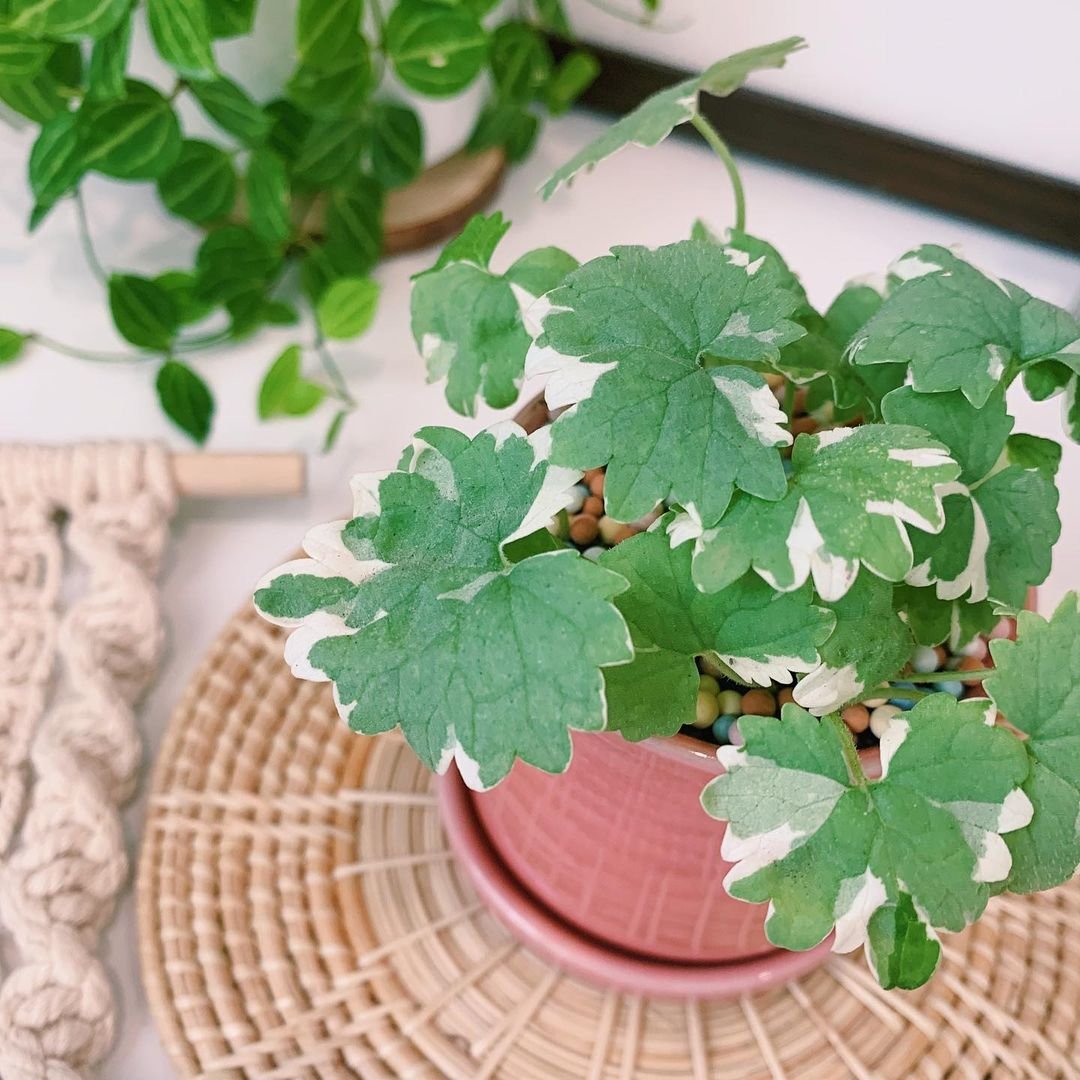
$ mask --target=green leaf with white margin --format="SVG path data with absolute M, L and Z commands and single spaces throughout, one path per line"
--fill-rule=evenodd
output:
M 942 246 L 926 245 L 904 256 L 890 268 L 892 279 L 899 282 L 876 313 L 849 344 L 848 355 L 858 365 L 895 364 L 910 366 L 913 389 L 927 394 L 959 389 L 977 409 L 983 406 L 996 388 L 1022 368 L 1060 355 L 1080 339 L 1080 324 L 1065 311 L 1032 297 L 1016 285 L 990 277 Z M 1080 352 L 1075 353 L 1076 364 L 1080 367 Z
M 941 489 L 955 480 L 961 468 L 948 456 L 947 448 L 915 427 L 876 424 L 855 428 L 836 428 L 813 435 L 800 435 L 793 448 L 791 478 L 784 497 L 775 502 L 740 496 L 716 526 L 703 529 L 700 520 L 684 512 L 668 527 L 673 545 L 694 539 L 694 581 L 705 591 L 721 590 L 752 567 L 777 590 L 798 589 L 812 575 L 817 592 L 827 601 L 840 600 L 855 581 L 861 565 L 886 581 L 901 582 L 913 568 L 913 551 L 905 524 L 930 533 L 940 532 L 945 522 Z
M 904 618 L 917 644 L 932 647 L 944 643 L 955 653 L 975 638 L 989 633 L 1000 619 L 995 605 L 987 601 L 972 603 L 962 600 L 941 601 L 933 587 L 916 587 L 901 583 L 895 589 L 894 609 Z
M 12 28 L 38 37 L 62 40 L 76 40 L 83 37 L 98 38 L 112 30 L 127 14 L 131 0 L 9 0 L 7 7 L 7 18 Z
M 411 299 L 411 332 L 427 365 L 429 382 L 447 377 L 446 399 L 461 415 L 475 416 L 479 396 L 494 408 L 504 408 L 516 401 L 531 340 L 524 324 L 524 313 L 540 295 L 556 287 L 577 264 L 569 254 L 553 246 L 525 254 L 503 274 L 495 274 L 488 265 L 497 245 L 509 226 L 499 213 L 486 217 L 479 215 L 470 220 L 463 233 L 448 245 L 433 268 L 415 277 Z
M 216 70 L 207 6 L 219 0 L 146 0 L 147 19 L 152 38 L 160 57 L 183 77 L 194 79 L 204 79 L 213 76 Z
M 896 675 L 910 658 L 914 645 L 912 633 L 893 608 L 894 587 L 889 583 L 871 574 L 860 574 L 853 585 L 841 599 L 825 605 L 836 618 L 835 630 L 818 646 L 822 662 L 798 683 L 793 694 L 795 702 L 817 716 L 835 711 L 860 697 L 866 689 Z
M 199 224 L 223 218 L 232 210 L 236 198 L 237 180 L 231 157 L 218 146 L 198 140 L 184 140 L 178 159 L 157 181 L 158 194 L 163 204 L 172 214 Z
M 780 594 L 751 573 L 718 593 L 704 594 L 692 583 L 690 551 L 686 547 L 671 549 L 661 526 L 623 542 L 600 557 L 599 564 L 623 576 L 631 586 L 614 601 L 631 629 L 635 650 L 634 663 L 604 672 L 609 692 L 609 724 L 633 739 L 672 733 L 693 718 L 697 673 L 693 657 L 703 654 L 715 655 L 744 682 L 766 686 L 773 682 L 790 683 L 795 672 L 808 672 L 819 663 L 818 647 L 833 631 L 834 617 L 813 603 L 810 587 Z M 657 676 L 657 667 L 668 669 L 674 681 L 675 698 Z M 612 707 L 638 693 L 632 710 L 624 713 Z M 691 674 L 694 680 L 694 694 L 685 693 Z
M 549 375 L 545 397 L 551 409 L 573 405 L 553 425 L 553 461 L 585 469 L 607 465 L 605 492 L 608 514 L 622 521 L 637 520 L 665 498 L 678 503 L 709 526 L 724 513 L 735 487 L 769 500 L 782 497 L 786 484 L 779 448 L 791 444 L 791 435 L 780 426 L 786 419 L 762 376 L 737 364 L 765 361 L 805 332 L 790 319 L 799 299 L 778 280 L 776 263 L 751 263 L 746 253 L 691 239 L 657 249 L 620 247 L 583 265 L 533 307 L 529 320 L 538 324 L 526 362 L 526 376 Z
M 562 184 L 569 183 L 580 171 L 589 169 L 628 145 L 652 147 L 664 140 L 676 126 L 692 120 L 699 112 L 699 94 L 703 91 L 715 96 L 728 96 L 740 87 L 751 73 L 757 70 L 783 67 L 789 55 L 806 46 L 802 38 L 792 37 L 775 43 L 742 51 L 715 63 L 700 75 L 656 93 L 624 117 L 553 173 L 540 189 L 543 199 L 549 199 Z
M 1026 469 L 1035 469 L 1044 473 L 1051 478 L 1057 475 L 1062 459 L 1062 448 L 1060 444 L 1052 440 L 1024 433 L 1010 435 L 1006 443 L 1006 453 L 1009 461 Z
M 958 391 L 923 394 L 908 386 L 889 393 L 882 403 L 887 421 L 919 426 L 949 447 L 950 453 L 963 469 L 958 483 L 943 489 L 946 524 L 938 536 L 913 536 L 914 565 L 906 580 L 917 587 L 934 585 L 938 598 L 946 602 L 965 598 L 973 604 L 986 600 L 1016 610 L 1024 605 L 1028 588 L 1043 582 L 1050 570 L 1052 548 L 1061 531 L 1056 511 L 1058 494 L 1052 477 L 1039 470 L 1011 464 L 995 471 L 1015 421 L 1007 414 L 1003 388 L 995 389 L 980 409 L 974 406 Z
M 384 39 L 386 53 L 399 79 L 410 89 L 431 97 L 447 97 L 462 91 L 479 73 L 488 54 L 488 36 L 478 18 L 464 5 L 451 6 L 430 0 L 399 0 L 387 20 Z
M 320 405 L 326 395 L 326 388 L 305 378 L 301 372 L 302 351 L 298 345 L 290 345 L 278 356 L 267 371 L 260 386 L 257 402 L 259 419 L 265 420 L 280 416 L 294 417 L 307 415 Z
M 717 756 L 727 772 L 709 783 L 701 797 L 707 813 L 728 823 L 720 854 L 734 866 L 723 882 L 732 897 L 756 903 L 771 902 L 764 927 L 770 942 L 796 951 L 814 947 L 835 928 L 834 952 L 846 952 L 866 944 L 874 970 L 885 987 L 915 988 L 931 975 L 939 950 L 931 944 L 938 931 L 959 932 L 983 914 L 994 884 L 1008 877 L 1012 860 L 1002 835 L 1023 828 L 1031 820 L 1032 806 L 1021 787 L 1029 771 L 1023 747 L 1013 735 L 988 723 L 987 702 L 957 702 L 950 694 L 934 694 L 890 723 L 881 741 L 882 778 L 869 783 L 849 777 L 842 747 L 850 738 L 839 722 L 819 721 L 795 705 L 784 705 L 781 719 L 745 716 L 739 721 L 745 747 L 720 747 Z
M 1035 809 L 1031 827 L 1007 838 L 1014 862 L 1005 887 L 1014 892 L 1025 893 L 1045 890 L 1071 879 L 1080 864 L 1080 603 L 1075 592 L 1066 595 L 1049 621 L 1026 610 L 1019 614 L 1016 641 L 996 640 L 989 645 L 997 670 L 983 682 L 987 693 L 1013 725 L 1028 736 L 1021 744 L 1030 759 L 1030 773 L 1023 787 Z
M 455 758 L 467 784 L 486 789 L 504 777 L 517 758 L 551 773 L 565 770 L 572 756 L 569 729 L 600 730 L 605 726 L 602 668 L 632 659 L 628 629 L 610 599 L 626 587 L 624 579 L 570 551 L 548 552 L 511 564 L 504 553 L 506 545 L 539 529 L 568 502 L 579 473 L 552 466 L 546 459 L 547 428 L 527 437 L 516 424 L 502 424 L 471 439 L 448 428 L 428 428 L 418 432 L 397 469 L 379 481 L 367 476 L 354 479 L 355 518 L 311 530 L 304 542 L 309 557 L 274 570 L 255 594 L 257 608 L 271 621 L 293 628 L 285 654 L 298 677 L 334 681 L 337 707 L 353 728 L 371 734 L 397 726 L 426 766 L 443 772 Z

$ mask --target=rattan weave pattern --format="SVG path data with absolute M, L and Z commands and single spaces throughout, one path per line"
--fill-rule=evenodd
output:
M 757 997 L 725 1002 L 659 1002 L 597 989 L 560 973 L 519 946 L 481 906 L 446 846 L 429 777 L 397 736 L 355 737 L 338 720 L 327 687 L 294 680 L 281 659 L 281 635 L 248 611 L 233 618 L 206 657 L 174 715 L 155 773 L 138 881 L 141 949 L 145 983 L 167 1049 L 183 1077 L 565 1080 L 830 1080 L 834 1078 L 1080 1078 L 1080 882 L 1036 898 L 1000 897 L 977 927 L 946 941 L 947 960 L 930 986 L 915 994 L 883 993 L 872 981 L 861 957 L 839 957 L 795 984 Z

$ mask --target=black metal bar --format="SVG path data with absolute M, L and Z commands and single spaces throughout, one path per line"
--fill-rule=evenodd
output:
M 1080 185 L 750 90 L 742 90 L 728 99 L 704 98 L 703 112 L 733 148 L 951 213 L 1072 252 L 1080 252 Z M 589 44 L 601 63 L 601 74 L 582 98 L 582 104 L 605 113 L 624 114 L 653 93 L 690 76 L 690 72 Z M 567 51 L 568 45 L 554 40 L 551 45 L 559 57 Z M 684 124 L 677 133 L 698 139 L 693 128 Z

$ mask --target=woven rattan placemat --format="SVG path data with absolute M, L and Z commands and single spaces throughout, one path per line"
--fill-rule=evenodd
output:
M 998 898 L 976 928 L 946 941 L 946 961 L 931 985 L 916 994 L 882 993 L 859 956 L 837 958 L 797 983 L 753 998 L 724 1002 L 664 1002 L 606 991 L 568 977 L 527 952 L 483 909 L 445 844 L 430 778 L 397 736 L 356 737 L 337 719 L 328 688 L 294 680 L 281 659 L 282 636 L 250 612 L 232 619 L 200 667 L 176 711 L 154 777 L 138 883 L 142 960 L 147 991 L 168 1051 L 182 1076 L 285 1078 L 345 1077 L 474 1080 L 596 1080 L 958 1077 L 966 1079 L 1080 1077 L 1080 883 L 1032 899 Z

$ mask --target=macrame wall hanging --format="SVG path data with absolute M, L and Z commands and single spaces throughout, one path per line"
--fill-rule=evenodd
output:
M 106 1055 L 114 1038 L 116 1010 L 108 974 L 97 956 L 99 938 L 129 877 L 120 810 L 133 792 L 142 756 L 133 707 L 154 676 L 163 641 L 162 619 L 155 584 L 179 490 L 238 494 L 250 489 L 294 490 L 303 468 L 292 458 L 181 458 L 153 444 L 120 443 L 60 447 L 0 446 L 0 941 L 9 967 L 0 969 L 0 1076 L 5 1080 L 50 1080 L 83 1074 Z

